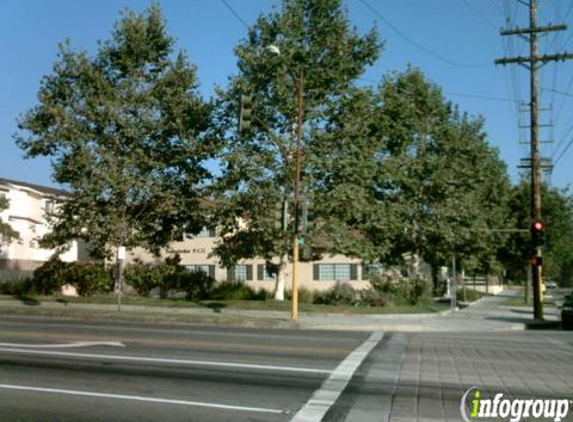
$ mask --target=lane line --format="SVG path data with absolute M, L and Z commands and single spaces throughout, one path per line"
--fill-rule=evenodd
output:
M 374 332 L 372 335 L 345 358 L 322 385 L 320 389 L 315 391 L 309 400 L 294 416 L 290 422 L 320 422 L 329 409 L 336 401 L 345 388 L 357 369 L 372 350 L 382 339 L 384 334 L 381 332 Z
M 227 331 L 221 331 L 192 328 L 181 329 L 160 327 L 162 328 L 146 328 L 127 326 L 117 326 L 97 324 L 84 325 L 64 322 L 52 323 L 42 322 L 42 327 L 45 327 L 61 329 L 62 327 L 67 328 L 83 330 L 88 326 L 90 330 L 103 330 L 116 331 L 137 332 L 147 333 L 152 332 L 156 332 L 160 334 L 175 334 L 212 337 L 212 336 L 250 338 L 261 338 L 265 339 L 274 338 L 294 340 L 305 340 L 309 341 L 338 343 L 345 342 L 351 343 L 359 341 L 360 338 L 351 337 L 339 338 L 334 339 L 330 337 L 325 338 L 314 335 L 313 331 L 324 331 L 318 330 L 308 331 L 309 335 L 296 335 L 286 332 L 275 333 L 269 329 L 264 334 L 252 333 L 239 333 Z M 29 322 L 9 321 L 4 320 L 0 322 L 0 329 L 14 327 L 29 327 Z M 360 337 L 365 337 L 360 333 L 353 333 Z
M 113 394 L 82 391 L 46 388 L 4 384 L 0 384 L 0 389 L 35 392 L 88 397 L 104 398 L 145 402 L 202 407 L 239 411 L 265 413 L 280 414 L 287 413 L 286 411 L 275 409 L 252 407 L 228 405 L 214 403 L 200 402 L 149 397 Z
M 163 358 L 155 358 L 132 356 L 100 354 L 78 353 L 41 350 L 34 350 L 18 348 L 8 348 L 0 347 L 0 352 L 28 354 L 36 355 L 80 358 L 87 358 L 109 360 L 160 363 L 183 365 L 198 366 L 225 367 L 245 369 L 252 369 L 287 372 L 307 373 L 323 375 L 330 375 L 333 371 L 300 367 L 248 364 L 227 362 L 221 362 L 194 360 L 173 359 Z
M 116 341 L 73 341 L 75 342 L 61 343 L 42 344 L 10 343 L 0 343 L 0 347 L 6 347 L 29 348 L 41 349 L 64 348 L 78 348 L 83 347 L 102 346 L 123 347 L 127 347 L 122 342 Z

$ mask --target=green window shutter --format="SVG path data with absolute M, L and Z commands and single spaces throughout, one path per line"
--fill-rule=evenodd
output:
M 253 280 L 253 265 L 246 265 L 246 277 L 247 281 L 249 281 Z
M 358 273 L 357 275 L 358 269 L 357 271 L 358 265 L 356 264 L 350 264 L 350 280 L 357 280 L 358 278 Z
M 215 265 L 209 265 L 208 267 L 209 277 L 212 277 L 210 278 L 215 279 Z
M 319 264 L 313 264 L 313 280 L 317 281 L 318 279 L 319 281 Z
M 211 238 L 216 236 L 216 234 L 215 229 L 209 229 L 209 237 L 211 237 Z
M 257 267 L 257 278 L 260 282 L 261 281 L 265 279 L 264 275 L 264 271 L 265 269 L 264 264 L 258 264 Z
M 364 263 L 363 261 L 361 270 L 362 268 L 361 278 L 362 280 L 366 280 L 369 279 L 368 272 L 368 265 Z
M 234 281 L 235 277 L 234 275 L 235 271 L 234 272 L 235 268 L 234 266 L 231 266 L 227 268 L 227 281 Z

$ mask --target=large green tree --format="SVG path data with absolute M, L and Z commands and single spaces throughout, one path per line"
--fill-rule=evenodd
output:
M 230 265 L 243 258 L 260 257 L 270 260 L 274 257 L 281 257 L 274 264 L 278 271 L 275 298 L 283 299 L 284 280 L 281 276 L 289 252 L 293 227 L 279 228 L 274 223 L 281 218 L 276 215 L 277 205 L 290 210 L 286 213 L 292 216 L 297 137 L 299 112 L 302 114 L 302 189 L 305 199 L 314 195 L 306 176 L 311 143 L 323 124 L 328 107 L 352 88 L 354 82 L 379 56 L 382 47 L 374 30 L 361 37 L 351 25 L 341 0 L 283 0 L 281 10 L 260 16 L 246 38 L 234 49 L 238 59 L 239 74 L 231 78 L 228 88 L 219 92 L 218 123 L 226 142 L 222 157 L 223 173 L 217 188 L 219 192 L 215 217 L 224 237 L 216 252 L 225 264 Z M 236 131 L 241 94 L 251 95 L 254 100 L 252 129 L 243 133 Z M 307 236 L 307 244 L 316 243 L 316 237 Z
M 573 199 L 567 190 L 561 190 L 543 185 L 542 190 L 542 218 L 546 227 L 546 243 L 544 247 L 544 276 L 555 280 L 564 286 L 573 284 Z M 507 277 L 514 281 L 525 282 L 530 259 L 533 253 L 529 230 L 532 223 L 531 216 L 531 201 L 530 184 L 523 179 L 519 184 L 513 187 L 510 206 L 515 228 L 522 231 L 511 234 L 499 255 L 507 271 Z
M 438 86 L 426 80 L 417 68 L 386 76 L 377 90 L 357 90 L 335 106 L 316 154 L 328 157 L 329 167 L 315 172 L 321 198 L 321 207 L 327 207 L 332 223 L 329 232 L 335 235 L 334 244 L 340 252 L 388 263 L 400 261 L 407 254 L 421 257 L 436 268 L 449 262 L 455 256 L 468 262 L 477 260 L 485 266 L 492 266 L 503 233 L 495 230 L 506 226 L 509 185 L 505 167 L 496 151 L 487 144 L 482 121 L 461 113 L 444 98 Z
M 199 231 L 204 222 L 201 213 L 205 184 L 210 176 L 204 162 L 213 155 L 213 145 L 203 136 L 210 124 L 210 106 L 203 101 L 197 91 L 196 69 L 183 52 L 174 53 L 174 39 L 168 35 L 165 22 L 159 7 L 155 4 L 140 14 L 126 10 L 116 23 L 111 39 L 100 43 L 96 54 L 92 57 L 85 51 L 75 51 L 69 42 L 61 46 L 52 73 L 43 78 L 38 96 L 40 103 L 19 118 L 20 133 L 15 140 L 28 157 L 47 156 L 52 158 L 54 180 L 69 189 L 69 195 L 56 212 L 53 232 L 44 239 L 45 245 L 58 246 L 73 238 L 84 238 L 99 252 L 109 255 L 114 248 L 122 246 L 129 248 L 140 246 L 155 251 L 186 231 Z

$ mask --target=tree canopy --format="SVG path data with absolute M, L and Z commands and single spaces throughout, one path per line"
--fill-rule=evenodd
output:
M 228 88 L 219 91 L 217 125 L 225 139 L 225 147 L 222 155 L 223 171 L 217 187 L 219 194 L 216 219 L 222 231 L 223 240 L 216 250 L 225 263 L 232 263 L 243 258 L 285 256 L 289 250 L 292 227 L 285 230 L 275 227 L 277 204 L 286 203 L 289 210 L 293 210 L 294 175 L 298 106 L 295 94 L 300 91 L 302 100 L 303 126 L 303 191 L 305 197 L 313 195 L 306 187 L 305 176 L 308 145 L 313 142 L 314 132 L 320 128 L 329 105 L 353 87 L 353 83 L 380 55 L 381 45 L 374 30 L 362 36 L 351 26 L 341 0 L 284 0 L 280 11 L 261 16 L 250 30 L 247 38 L 239 43 L 235 50 L 238 60 L 239 74 L 231 78 Z M 242 133 L 236 130 L 241 94 L 250 94 L 254 99 L 252 130 Z M 236 216 L 240 216 L 249 223 L 240 230 Z M 270 45 L 274 47 L 274 54 L 268 49 Z
M 564 286 L 573 286 L 573 199 L 567 190 L 561 190 L 542 185 L 542 219 L 546 228 L 546 243 L 543 248 L 544 260 L 544 277 L 557 281 Z M 522 180 L 519 184 L 513 187 L 511 193 L 510 208 L 515 227 L 523 231 L 511 234 L 500 252 L 499 256 L 507 272 L 507 277 L 512 280 L 524 282 L 527 278 L 527 268 L 531 257 L 533 253 L 529 230 L 532 223 L 530 211 L 531 195 L 529 182 Z
M 510 187 L 505 168 L 496 151 L 487 144 L 482 120 L 461 113 L 444 98 L 439 87 L 425 79 L 424 75 L 416 68 L 386 76 L 377 89 L 357 89 L 332 107 L 326 128 L 316 145 L 315 157 L 326 157 L 327 166 L 322 168 L 318 163 L 312 168 L 321 207 L 330 220 L 329 230 L 335 250 L 365 259 L 390 263 L 398 261 L 407 253 L 417 254 L 436 267 L 447 263 L 454 256 L 464 259 L 475 257 L 493 264 L 498 244 L 503 240 L 503 235 L 493 230 L 507 226 L 506 204 Z
M 20 132 L 15 139 L 28 157 L 47 156 L 52 158 L 54 180 L 68 188 L 70 196 L 58 209 L 53 232 L 43 240 L 45 245 L 59 246 L 72 238 L 84 238 L 101 252 L 117 246 L 142 246 L 154 251 L 185 231 L 198 232 L 204 223 L 201 211 L 204 186 L 211 176 L 204 162 L 213 155 L 214 144 L 204 135 L 210 126 L 210 106 L 201 99 L 197 89 L 196 69 L 183 52 L 174 53 L 175 40 L 167 33 L 165 22 L 158 5 L 154 4 L 141 14 L 126 10 L 116 23 L 110 39 L 100 43 L 96 54 L 91 58 L 86 51 L 74 51 L 69 41 L 62 45 L 51 74 L 44 77 L 38 95 L 39 103 L 19 119 Z
M 5 222 L 0 217 L 0 236 L 2 239 L 2 241 L 10 241 L 13 239 L 19 239 L 19 233 L 15 230 L 14 230 L 10 224 Z M 5 210 L 9 208 L 9 200 L 5 197 L 0 195 L 0 213 Z

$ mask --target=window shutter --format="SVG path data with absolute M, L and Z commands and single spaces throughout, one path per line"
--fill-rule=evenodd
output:
M 350 279 L 353 280 L 357 280 L 358 278 L 358 273 L 357 275 L 358 269 L 357 271 L 358 265 L 356 264 L 350 264 Z
M 265 269 L 264 264 L 258 264 L 257 267 L 257 278 L 260 282 L 261 281 L 265 279 L 264 275 L 264 271 Z
M 209 273 L 209 277 L 212 277 L 210 278 L 215 279 L 215 265 L 209 265 L 208 267 Z
M 313 264 L 313 280 L 319 280 L 319 265 L 321 264 Z
M 253 266 L 251 265 L 246 265 L 246 277 L 247 281 L 249 281 L 253 280 Z
M 369 279 L 368 268 L 368 263 L 367 265 L 364 261 L 362 264 L 362 271 L 361 278 L 362 280 L 366 280 Z
M 215 229 L 211 229 L 213 228 L 209 229 L 209 237 L 211 237 L 211 238 L 216 236 L 216 234 Z
M 235 268 L 234 266 L 231 266 L 227 268 L 227 281 L 234 281 L 235 277 L 234 278 Z

